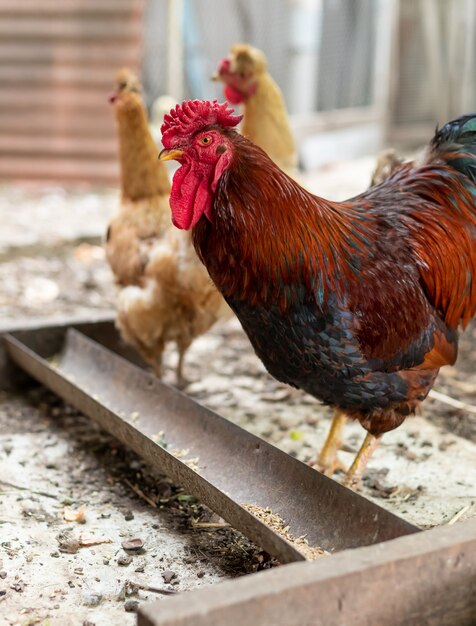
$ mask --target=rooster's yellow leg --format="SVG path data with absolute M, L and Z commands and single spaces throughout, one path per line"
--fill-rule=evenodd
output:
M 311 464 L 327 475 L 332 475 L 338 469 L 345 470 L 337 455 L 343 443 L 343 430 L 347 420 L 346 414 L 339 410 L 336 410 L 331 425 L 329 432 L 323 447 L 320 452 L 316 460 Z
M 356 456 L 344 479 L 343 484 L 348 487 L 354 487 L 358 485 L 369 460 L 380 441 L 380 437 L 373 436 L 368 432 Z

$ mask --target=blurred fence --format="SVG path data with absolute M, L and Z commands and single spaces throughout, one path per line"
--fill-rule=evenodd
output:
M 149 0 L 145 36 L 144 78 L 150 103 L 157 95 L 171 91 L 177 99 L 191 97 L 223 98 L 221 87 L 208 81 L 219 59 L 228 53 L 230 46 L 237 41 L 248 42 L 264 50 L 268 58 L 270 71 L 282 88 L 299 140 L 327 129 L 336 129 L 371 123 L 378 126 L 380 140 L 397 141 L 413 144 L 426 140 L 436 124 L 476 108 L 476 0 L 260 0 L 210 0 L 200 3 L 193 0 L 173 0 L 158 2 Z M 181 18 L 170 21 L 170 10 L 179 12 Z M 375 149 L 375 141 L 369 137 L 368 148 Z M 171 55 L 176 57 L 176 63 L 171 62 Z
M 176 0 L 162 1 L 148 0 L 145 17 L 143 82 L 149 104 L 159 95 L 168 93 L 178 99 L 193 98 L 222 98 L 222 87 L 209 79 L 217 68 L 218 60 L 227 55 L 231 44 L 238 42 L 249 42 L 266 51 L 272 74 L 281 85 L 285 83 L 287 71 L 287 27 L 289 19 L 289 0 L 208 0 L 202 3 L 191 0 Z M 175 10 L 179 13 L 177 20 L 171 19 L 170 13 Z M 181 55 L 178 61 L 169 57 L 175 53 Z
M 171 94 L 178 98 L 209 98 L 221 96 L 221 87 L 210 82 L 210 76 L 216 69 L 219 59 L 227 55 L 231 45 L 237 42 L 248 42 L 265 51 L 271 73 L 283 90 L 291 113 L 300 114 L 316 111 L 372 105 L 375 98 L 374 81 L 379 12 L 383 10 L 387 0 L 264 0 L 208 0 L 200 3 L 193 0 L 172 0 L 168 2 L 157 2 L 150 0 L 147 5 L 145 27 L 144 81 L 149 101 L 170 90 L 171 85 L 178 85 L 180 93 Z M 170 15 L 171 10 L 178 10 L 180 14 L 176 31 L 171 40 L 181 48 L 181 62 L 175 66 L 168 64 L 167 57 L 171 53 Z M 174 82 L 168 72 L 183 72 L 182 81 Z
M 141 67 L 147 104 L 151 105 L 157 96 L 168 93 L 175 98 L 223 98 L 221 85 L 209 80 L 218 63 L 234 42 L 248 42 L 266 51 L 271 72 L 283 90 L 304 161 L 311 167 L 326 160 L 350 157 L 377 150 L 383 139 L 414 143 L 426 140 L 436 123 L 476 108 L 476 0 L 259 0 L 63 0 L 0 0 L 0 178 L 54 179 L 99 182 L 117 182 L 117 150 L 113 117 L 106 99 L 118 66 Z M 326 143 L 316 141 L 316 136 L 326 130 L 333 131 Z
M 117 67 L 126 64 L 138 67 L 142 38 L 142 0 L 0 0 L 0 179 L 18 178 L 89 181 L 93 183 L 117 181 L 118 174 L 116 141 L 113 116 L 107 100 Z
M 389 141 L 398 141 L 402 143 L 426 141 L 437 122 L 441 125 L 446 121 L 462 114 L 476 112 L 476 0 L 400 0 L 395 30 L 391 63 L 392 69 L 391 86 L 387 111 L 388 118 L 387 137 Z
M 222 85 L 211 82 L 210 77 L 216 70 L 219 60 L 228 54 L 230 47 L 237 42 L 247 42 L 263 50 L 267 57 L 270 72 L 282 89 L 299 145 L 302 164 L 308 167 L 318 166 L 327 159 L 331 161 L 342 157 L 348 148 L 348 159 L 362 152 L 362 148 L 369 153 L 378 149 L 387 93 L 390 51 L 390 37 L 393 0 L 230 0 L 208 0 L 202 3 L 191 0 L 171 0 L 162 3 L 149 0 L 146 10 L 143 79 L 149 106 L 157 96 L 168 93 L 178 100 L 185 98 L 224 98 Z M 363 124 L 364 131 L 351 140 L 353 148 L 346 142 L 333 144 L 332 156 L 329 151 L 318 156 L 313 142 L 309 143 L 308 138 L 328 129 L 343 129 Z

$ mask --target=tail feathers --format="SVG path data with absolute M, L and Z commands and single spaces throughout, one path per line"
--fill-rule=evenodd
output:
M 464 174 L 476 185 L 476 114 L 471 114 L 456 119 L 444 125 L 441 129 L 437 131 L 430 145 L 428 163 L 436 159 L 444 161 L 458 171 Z

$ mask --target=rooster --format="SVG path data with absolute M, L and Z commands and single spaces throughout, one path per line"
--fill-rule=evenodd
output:
M 225 98 L 232 104 L 243 104 L 244 114 L 242 132 L 245 136 L 263 149 L 278 166 L 289 174 L 295 176 L 297 172 L 297 158 L 295 142 L 292 133 L 285 103 L 280 89 L 268 71 L 266 58 L 263 52 L 247 44 L 237 44 L 232 47 L 229 57 L 221 60 L 217 73 L 211 78 L 223 81 Z
M 111 97 L 115 110 L 119 140 L 121 171 L 121 202 L 119 212 L 109 226 L 106 244 L 107 257 L 117 282 L 121 288 L 118 299 L 117 325 L 124 340 L 136 348 L 160 378 L 162 371 L 162 356 L 166 343 L 171 341 L 177 343 L 178 359 L 176 374 L 178 387 L 187 384 L 183 373 L 184 356 L 195 337 L 205 332 L 219 319 L 231 315 L 229 308 L 212 283 L 206 270 L 197 257 L 192 244 L 190 233 L 177 231 L 172 225 L 169 204 L 170 183 L 165 165 L 158 160 L 158 151 L 149 129 L 146 111 L 142 100 L 140 83 L 128 69 L 118 72 L 116 89 Z
M 174 176 L 170 200 L 173 223 L 180 229 L 192 229 L 194 246 L 218 288 L 236 314 L 260 359 L 274 378 L 304 390 L 337 410 L 332 427 L 319 458 L 320 466 L 334 466 L 345 417 L 357 419 L 368 433 L 344 480 L 347 485 L 356 485 L 372 452 L 383 434 L 399 426 L 427 396 L 441 367 L 456 361 L 459 325 L 466 326 L 476 309 L 476 116 L 465 116 L 449 123 L 436 133 L 420 162 L 404 164 L 381 184 L 346 202 L 332 202 L 309 193 L 277 167 L 263 151 L 233 129 L 240 120 L 226 104 L 195 101 L 179 104 L 164 120 L 161 159 L 177 159 L 181 165 Z

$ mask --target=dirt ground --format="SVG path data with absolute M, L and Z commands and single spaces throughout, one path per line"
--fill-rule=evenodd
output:
M 0 393 L 0 625 L 133 624 L 138 603 L 275 565 L 266 555 L 162 475 L 145 466 L 140 459 L 44 389 L 36 389 L 21 395 Z M 115 290 L 99 239 L 114 209 L 117 196 L 114 191 L 69 191 L 20 186 L 3 186 L 0 203 L 0 313 L 3 324 L 20 318 L 47 317 L 58 313 L 84 314 L 93 309 L 109 309 L 114 306 Z M 431 399 L 424 404 L 423 415 L 407 420 L 403 426 L 387 435 L 370 464 L 361 493 L 423 527 L 476 515 L 476 324 L 462 337 L 458 365 L 441 371 L 435 389 L 465 404 L 463 410 Z M 185 391 L 202 403 L 303 461 L 311 460 L 326 434 L 331 414 L 314 399 L 271 380 L 253 352 L 236 319 L 196 340 L 187 358 L 186 375 L 192 381 Z M 338 182 L 349 169 L 342 164 L 323 172 L 311 183 L 331 197 L 348 196 L 364 188 L 373 160 L 356 162 L 343 190 Z M 342 460 L 349 463 L 364 434 L 359 424 L 349 424 Z M 166 354 L 165 382 L 174 383 L 175 352 L 171 347 Z
M 211 512 L 163 476 L 152 471 L 134 454 L 100 431 L 87 419 L 45 390 L 36 389 L 23 396 L 0 394 L 0 503 L 0 624 L 55 624 L 67 626 L 89 622 L 97 625 L 134 623 L 133 613 L 139 602 L 187 590 L 266 567 L 269 559 L 240 534 L 226 527 L 200 529 L 200 524 L 220 521 Z M 79 521 L 66 521 L 79 515 Z

